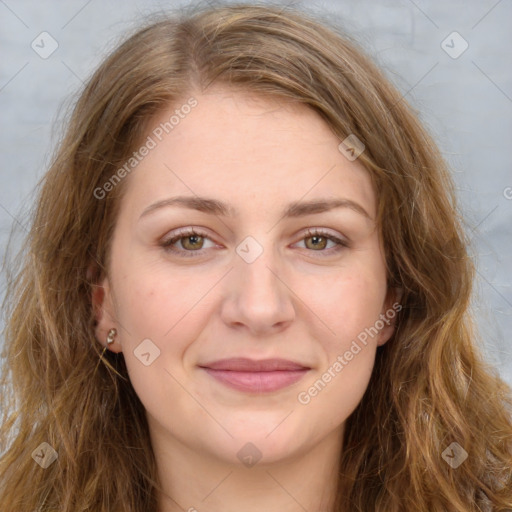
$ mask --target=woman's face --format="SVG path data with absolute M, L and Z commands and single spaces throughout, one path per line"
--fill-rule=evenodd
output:
M 155 118 L 145 147 L 126 168 L 130 170 L 112 243 L 112 265 L 94 300 L 101 307 L 97 336 L 104 343 L 109 328 L 116 327 L 119 333 L 111 350 L 123 352 L 131 381 L 145 408 L 153 439 L 232 463 L 273 462 L 304 453 L 322 441 L 340 439 L 345 421 L 361 400 L 373 370 L 376 347 L 391 337 L 395 312 L 392 295 L 387 293 L 385 264 L 375 224 L 376 200 L 369 176 L 358 161 L 348 159 L 338 148 L 340 141 L 317 114 L 303 106 L 286 106 L 223 88 L 196 96 L 193 108 L 171 108 Z M 329 209 L 322 204 L 340 200 L 340 206 Z M 168 122 L 177 109 L 180 121 Z M 178 195 L 185 200 L 171 203 Z M 192 227 L 198 235 L 186 234 Z

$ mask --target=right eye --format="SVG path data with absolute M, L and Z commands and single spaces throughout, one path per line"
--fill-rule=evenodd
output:
M 193 257 L 202 255 L 204 251 L 203 250 L 204 240 L 208 238 L 207 234 L 193 228 L 186 228 L 165 239 L 161 243 L 161 245 L 165 250 L 177 255 L 187 257 Z M 181 249 L 177 249 L 172 246 L 179 242 L 182 248 Z

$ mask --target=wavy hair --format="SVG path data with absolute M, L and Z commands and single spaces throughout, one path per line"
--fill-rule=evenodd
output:
M 95 337 L 91 290 L 109 268 L 109 247 L 123 191 L 123 181 L 101 201 L 94 194 L 113 174 L 147 135 L 148 123 L 159 112 L 214 83 L 305 105 L 317 112 L 341 141 L 354 133 L 367 147 L 359 158 L 371 177 L 378 200 L 378 229 L 384 245 L 389 285 L 403 290 L 397 328 L 392 338 L 378 349 L 373 374 L 361 402 L 346 423 L 335 506 L 335 512 L 438 512 L 504 511 L 512 509 L 512 391 L 481 355 L 470 311 L 474 269 L 447 164 L 411 106 L 351 38 L 325 20 L 295 9 L 271 6 L 233 5 L 206 7 L 153 19 L 130 35 L 103 61 L 78 98 L 50 167 L 40 183 L 29 232 L 17 263 L 10 271 L 4 310 L 6 321 L 1 383 L 3 420 L 0 432 L 0 504 L 10 512 L 125 512 L 156 511 L 157 474 L 144 409 L 129 380 L 122 353 L 105 352 Z M 456 470 L 443 459 L 442 452 L 454 441 L 469 454 Z M 34 460 L 44 441 L 56 450 L 58 459 L 44 470 Z

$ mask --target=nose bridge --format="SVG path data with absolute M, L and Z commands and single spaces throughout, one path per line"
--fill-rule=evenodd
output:
M 294 312 L 293 306 L 289 292 L 283 281 L 286 281 L 278 274 L 282 273 L 277 251 L 270 244 L 270 236 L 265 238 L 266 242 L 260 242 L 252 236 L 247 236 L 236 248 L 237 256 L 233 277 L 235 277 L 230 295 L 231 299 L 230 304 L 226 311 L 231 312 L 228 316 L 229 321 L 244 324 L 251 329 L 263 331 L 277 324 L 281 324 L 293 318 Z
M 240 273 L 242 277 L 242 287 L 241 292 L 248 291 L 253 299 L 257 299 L 276 300 L 280 294 L 280 281 L 276 275 L 280 265 L 276 257 L 275 251 L 270 242 L 271 237 L 266 237 L 264 241 L 260 242 L 252 236 L 248 236 L 239 244 L 236 250 L 239 257 L 237 265 L 240 269 Z M 260 240 L 264 237 L 259 236 Z M 259 297 L 262 293 L 263 297 Z

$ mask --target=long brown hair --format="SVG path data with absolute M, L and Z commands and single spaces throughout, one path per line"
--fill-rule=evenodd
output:
M 11 274 L 4 307 L 6 318 L 2 395 L 3 422 L 0 432 L 0 504 L 10 512 L 55 511 L 136 512 L 156 510 L 157 473 L 143 407 L 129 381 L 123 356 L 109 351 L 101 359 L 101 346 L 95 338 L 91 294 L 94 283 L 109 270 L 109 246 L 123 189 L 123 181 L 101 200 L 96 195 L 147 134 L 148 121 L 158 112 L 215 83 L 303 104 L 315 110 L 341 140 L 354 133 L 366 146 L 359 159 L 370 173 L 378 199 L 378 225 L 385 249 L 389 285 L 403 289 L 397 329 L 391 340 L 378 349 L 374 371 L 363 399 L 347 421 L 335 508 L 336 512 L 369 511 L 499 511 L 512 508 L 512 392 L 480 355 L 469 312 L 473 271 L 448 169 L 431 137 L 419 123 L 417 114 L 352 40 L 326 21 L 289 8 L 234 5 L 213 8 L 199 7 L 188 13 L 159 19 L 138 30 L 104 60 L 81 94 L 52 164 L 42 182 L 30 229 L 17 269 Z M 455 469 L 442 454 L 453 445 L 467 452 L 467 459 Z M 53 454 L 44 442 L 54 449 L 58 458 L 44 469 L 35 458 Z

